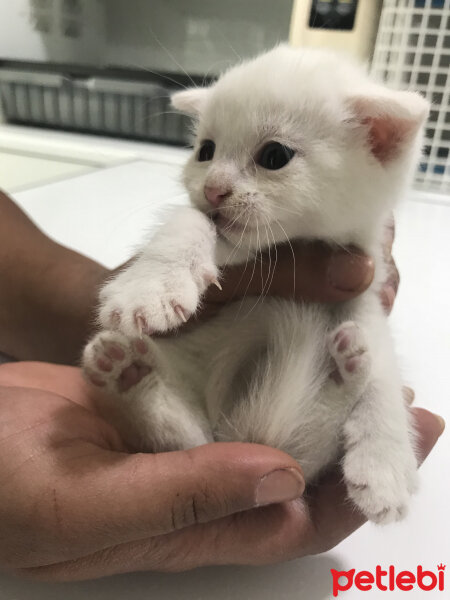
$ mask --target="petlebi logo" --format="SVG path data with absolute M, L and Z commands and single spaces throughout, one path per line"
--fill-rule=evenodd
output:
M 337 597 L 340 592 L 344 592 L 354 587 L 361 591 L 369 591 L 373 589 L 377 589 L 384 592 L 397 590 L 406 591 L 410 591 L 414 589 L 419 589 L 425 591 L 437 590 L 444 591 L 445 587 L 445 571 L 446 565 L 440 563 L 437 567 L 435 571 L 429 570 L 425 570 L 422 565 L 418 565 L 415 571 L 396 571 L 395 567 L 391 565 L 384 570 L 381 565 L 377 565 L 374 573 L 369 571 L 362 571 L 356 572 L 355 568 L 348 571 L 338 571 L 334 569 L 330 570 L 332 578 L 333 596 Z

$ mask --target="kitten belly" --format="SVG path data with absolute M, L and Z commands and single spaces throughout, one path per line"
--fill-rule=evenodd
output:
M 217 441 L 238 441 L 259 443 L 279 448 L 297 459 L 303 468 L 306 479 L 311 480 L 325 466 L 336 459 L 339 452 L 342 426 L 351 408 L 352 402 L 329 377 L 333 366 L 327 347 L 327 336 L 336 324 L 326 309 L 315 305 L 300 305 L 289 302 L 270 299 L 252 310 L 255 300 L 246 301 L 242 306 L 231 306 L 217 318 L 178 340 L 183 346 L 182 354 L 192 356 L 196 348 L 196 364 L 192 372 L 198 384 L 202 373 L 206 408 Z

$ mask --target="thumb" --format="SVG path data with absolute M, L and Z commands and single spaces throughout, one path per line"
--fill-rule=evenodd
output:
M 347 300 L 360 294 L 369 287 L 374 275 L 374 260 L 355 247 L 335 248 L 320 242 L 306 242 L 296 241 L 291 244 L 275 246 L 263 253 L 259 266 L 255 270 L 253 261 L 248 261 L 247 265 L 236 265 L 227 267 L 223 273 L 222 292 L 211 286 L 207 291 L 206 304 L 221 304 L 250 295 L 255 296 L 268 295 L 285 298 L 293 298 L 298 301 L 331 302 Z
M 278 256 L 277 267 L 274 274 L 270 293 L 282 296 L 286 295 L 286 287 L 292 284 L 292 296 L 297 300 L 328 302 L 343 301 L 357 296 L 369 287 L 374 275 L 374 264 L 373 259 L 354 246 L 334 248 L 321 242 L 306 243 L 302 242 L 295 242 L 292 246 L 284 245 L 278 248 Z M 295 280 L 292 276 L 295 271 Z
M 291 500 L 302 496 L 305 485 L 301 469 L 296 461 L 281 451 L 261 445 L 234 443 L 216 443 L 195 448 L 191 450 L 157 454 L 142 454 L 126 455 L 100 449 L 94 469 L 91 455 L 84 471 L 83 481 L 77 476 L 77 489 L 83 489 L 83 524 L 79 516 L 75 521 L 79 538 L 90 541 L 91 551 L 113 545 L 163 534 L 199 523 L 203 523 L 259 506 Z M 65 498 L 63 505 L 69 512 L 71 499 L 77 512 L 77 498 Z

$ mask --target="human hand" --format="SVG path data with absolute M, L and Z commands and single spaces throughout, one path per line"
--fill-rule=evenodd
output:
M 363 523 L 363 517 L 349 504 L 339 471 L 327 475 L 300 500 L 303 489 L 301 471 L 294 460 L 280 451 L 260 445 L 232 443 L 207 445 L 189 451 L 151 455 L 129 454 L 115 431 L 95 414 L 95 404 L 99 391 L 83 380 L 78 369 L 35 363 L 17 363 L 0 367 L 0 529 L 0 565 L 33 578 L 51 580 L 76 580 L 141 570 L 178 571 L 210 564 L 265 564 L 325 551 L 338 543 Z M 424 460 L 442 432 L 443 425 L 439 418 L 424 409 L 413 409 L 419 433 L 419 459 Z M 274 480 L 270 481 L 268 473 L 274 473 Z
M 268 249 L 261 257 L 261 262 L 254 263 L 250 261 L 247 265 L 237 265 L 225 268 L 222 272 L 221 284 L 222 292 L 213 286 L 208 289 L 204 299 L 204 305 L 200 317 L 213 315 L 224 304 L 249 296 L 265 295 L 311 302 L 336 302 L 351 299 L 366 290 L 372 281 L 374 274 L 374 261 L 355 247 L 334 249 L 322 242 L 317 241 L 313 242 L 295 241 L 288 245 L 284 244 Z
M 267 447 L 238 444 L 217 444 L 188 451 L 150 455 L 129 453 L 115 430 L 98 416 L 95 408 L 100 392 L 83 380 L 79 369 L 36 363 L 15 363 L 0 366 L 0 567 L 32 576 L 53 579 L 74 579 L 94 577 L 109 573 L 139 569 L 140 562 L 146 556 L 146 569 L 182 569 L 209 561 L 206 545 L 195 549 L 202 524 L 273 501 L 290 500 L 303 494 L 304 483 L 300 468 L 294 460 L 282 452 Z M 172 544 L 182 544 L 173 557 L 170 549 Z M 200 530 L 188 528 L 196 523 Z M 271 473 L 275 480 L 270 484 Z
M 225 268 L 222 274 L 222 292 L 211 286 L 205 295 L 201 318 L 214 315 L 222 305 L 247 296 L 269 295 L 285 298 L 293 298 L 298 301 L 308 301 L 325 303 L 349 300 L 363 293 L 371 284 L 374 274 L 374 260 L 355 247 L 335 248 L 318 241 L 312 242 L 293 241 L 291 245 L 280 245 L 262 254 L 261 263 L 254 268 L 253 263 Z M 380 292 L 380 299 L 387 313 L 392 310 L 399 284 L 399 274 L 392 256 L 392 250 L 395 234 L 395 226 L 393 216 L 386 225 L 383 243 L 383 254 L 388 270 L 388 277 Z
M 391 312 L 397 293 L 400 281 L 399 273 L 392 255 L 392 248 L 395 236 L 395 223 L 393 214 L 387 223 L 386 222 L 383 244 L 383 255 L 387 270 L 387 278 L 380 292 L 380 298 L 383 306 L 388 315 Z

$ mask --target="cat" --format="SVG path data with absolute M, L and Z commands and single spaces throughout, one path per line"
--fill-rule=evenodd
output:
M 193 206 L 176 209 L 128 267 L 106 283 L 100 293 L 99 320 L 102 329 L 85 348 L 83 362 L 86 375 L 108 392 L 107 411 L 127 441 L 136 449 L 154 452 L 189 448 L 216 440 L 257 442 L 282 449 L 300 462 L 307 482 L 313 482 L 327 467 L 340 459 L 349 497 L 368 519 L 381 524 L 400 519 L 407 513 L 410 494 L 417 488 L 414 427 L 402 397 L 400 376 L 387 322 L 378 295 L 386 275 L 381 246 L 384 222 L 409 184 L 421 150 L 423 127 L 429 108 L 427 101 L 415 92 L 391 90 L 369 78 L 364 69 L 350 59 L 322 49 L 296 49 L 283 45 L 229 69 L 210 87 L 181 90 L 172 95 L 172 106 L 193 116 L 196 122 L 195 146 L 182 175 Z M 332 245 L 356 245 L 375 259 L 375 277 L 369 289 L 355 300 L 330 305 L 306 304 L 275 298 L 250 298 L 222 309 L 218 316 L 187 331 L 165 338 L 151 336 L 178 328 L 197 310 L 208 285 L 219 284 L 219 266 L 256 260 L 259 250 L 298 238 L 306 240 L 320 239 Z

